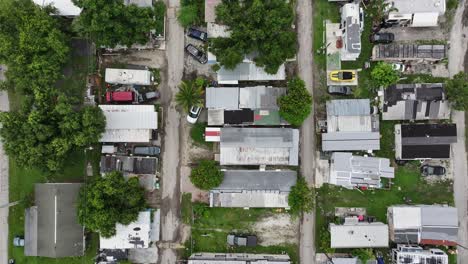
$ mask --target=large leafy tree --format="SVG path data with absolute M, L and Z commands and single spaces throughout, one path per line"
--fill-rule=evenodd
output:
M 156 13 L 154 8 L 146 7 L 139 7 L 133 4 L 129 5 L 124 5 L 124 0 L 72 0 L 77 6 L 83 8 L 83 10 L 75 22 L 75 29 L 84 36 L 92 38 L 99 47 L 103 46 L 112 48 L 119 44 L 129 47 L 134 44 L 144 44 L 148 42 L 149 38 L 149 32 L 157 27 L 156 19 L 163 19 L 163 17 L 156 17 Z
M 191 106 L 203 106 L 204 84 L 203 79 L 198 79 L 195 81 L 182 81 L 179 87 L 179 91 L 175 97 L 176 103 L 184 109 L 184 111 L 188 112 Z
M 40 89 L 52 86 L 61 75 L 61 68 L 68 58 L 68 48 L 65 36 L 58 28 L 57 20 L 48 14 L 53 10 L 49 8 L 44 9 L 36 5 L 30 0 L 5 0 L 0 2 L 0 61 L 8 65 L 7 78 L 10 83 L 9 87 L 13 87 L 18 90 L 27 93 L 32 93 L 33 89 Z
M 78 111 L 74 110 L 67 97 L 63 96 L 51 96 L 41 92 L 36 91 L 37 97 L 34 101 L 34 104 L 26 103 L 21 111 L 6 112 L 0 114 L 0 123 L 4 124 L 0 131 L 0 136 L 4 143 L 5 151 L 20 164 L 29 167 L 35 167 L 46 170 L 53 171 L 57 171 L 61 168 L 66 157 L 71 150 L 75 148 L 80 148 L 97 143 L 105 128 L 105 118 L 100 109 L 96 107 L 86 107 Z
M 288 83 L 288 87 L 287 94 L 282 96 L 278 100 L 278 104 L 280 108 L 279 112 L 281 116 L 293 126 L 300 126 L 303 122 L 309 115 L 311 111 L 312 105 L 312 97 L 305 87 L 304 81 L 298 78 L 292 78 Z
M 220 170 L 219 166 L 217 165 L 215 161 L 211 160 L 201 160 L 198 166 L 192 170 L 190 177 L 192 184 L 198 188 L 204 190 L 209 190 L 218 186 L 222 183 L 223 179 L 223 174 Z
M 126 181 L 120 172 L 107 173 L 104 177 L 97 177 L 81 189 L 79 198 L 78 213 L 79 220 L 82 225 L 89 229 L 100 233 L 101 236 L 108 237 L 115 235 L 116 231 L 115 227 L 117 223 L 127 225 L 136 220 L 140 211 L 144 210 L 146 206 L 144 191 L 140 186 L 137 178 L 133 177 Z
M 379 62 L 373 69 L 371 72 L 371 77 L 373 82 L 379 87 L 384 86 L 382 87 L 387 87 L 389 86 L 397 83 L 399 79 L 399 75 L 397 71 L 393 69 L 392 65 L 389 64 L 384 62 Z
M 299 177 L 296 183 L 296 185 L 291 188 L 291 191 L 288 196 L 288 202 L 290 209 L 290 213 L 294 216 L 298 216 L 304 212 L 309 212 L 313 209 L 314 203 L 314 193 L 313 188 L 309 187 L 307 183 L 303 177 Z
M 296 50 L 296 34 L 291 28 L 294 18 L 294 14 L 291 3 L 283 0 L 271 0 L 265 1 L 261 0 L 231 1 L 224 0 L 223 3 L 217 6 L 216 11 L 217 19 L 231 29 L 231 36 L 228 38 L 217 38 L 212 41 L 211 51 L 216 55 L 219 63 L 228 69 L 234 69 L 237 64 L 241 63 L 246 54 L 255 54 L 255 63 L 259 66 L 264 66 L 266 72 L 272 74 L 276 73 L 280 65 L 284 63 L 286 59 L 294 57 Z
M 450 80 L 446 81 L 445 88 L 447 95 L 447 97 L 451 102 L 454 109 L 463 111 L 468 110 L 468 73 L 461 72 L 452 77 Z

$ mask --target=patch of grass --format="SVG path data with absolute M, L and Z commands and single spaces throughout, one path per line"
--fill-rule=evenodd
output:
M 279 254 L 287 254 L 291 257 L 292 263 L 298 263 L 298 249 L 297 245 L 291 244 L 286 244 L 271 246 L 241 247 L 231 247 L 227 245 L 227 235 L 232 233 L 243 234 L 252 234 L 251 226 L 258 220 L 264 217 L 275 214 L 275 211 L 268 209 L 253 209 L 245 210 L 241 208 L 209 208 L 206 204 L 195 203 L 193 206 L 195 218 L 192 227 L 192 235 L 186 244 L 186 249 L 183 253 L 186 257 L 195 252 L 226 252 L 233 253 L 235 252 Z
M 333 23 L 339 23 L 340 17 L 339 11 L 339 7 L 336 3 L 329 2 L 326 0 L 318 0 L 313 2 L 314 7 L 313 28 L 313 32 L 314 36 L 313 41 L 313 47 L 315 63 L 320 69 L 325 70 L 326 68 L 326 60 L 324 43 L 325 41 L 325 27 L 324 20 L 329 20 Z
M 157 1 L 154 3 L 155 15 L 156 19 L 156 23 L 157 23 L 155 28 L 156 34 L 160 34 L 160 35 L 164 36 L 165 32 L 164 31 L 164 27 L 166 10 L 166 6 L 164 2 L 165 1 Z
M 192 194 L 190 193 L 184 193 L 182 196 L 181 209 L 181 213 L 183 222 L 186 224 L 192 224 L 192 204 L 191 200 L 192 198 Z
M 24 256 L 24 248 L 20 247 L 13 247 L 12 240 L 15 235 L 24 235 L 24 209 L 34 204 L 34 187 L 35 183 L 57 182 L 82 182 L 86 176 L 85 166 L 87 159 L 82 150 L 78 150 L 71 153 L 65 163 L 65 167 L 61 172 L 53 173 L 46 173 L 33 168 L 26 168 L 10 159 L 10 173 L 9 178 L 10 194 L 9 201 L 22 201 L 14 206 L 10 207 L 9 214 L 9 257 L 15 259 L 17 263 L 47 264 L 49 263 L 62 264 L 69 264 L 92 263 L 93 259 L 96 255 L 98 244 L 98 236 L 94 234 L 90 235 L 87 241 L 87 249 L 85 256 L 77 258 L 66 258 L 56 259 L 36 257 L 28 257 Z M 89 155 L 90 163 L 93 156 Z
M 424 181 L 421 177 L 417 165 L 412 163 L 402 167 L 396 168 L 395 177 L 391 190 L 370 190 L 364 191 L 350 190 L 340 187 L 326 184 L 318 189 L 316 226 L 317 234 L 316 238 L 320 239 L 320 233 L 327 229 L 329 223 L 334 221 L 334 207 L 366 207 L 368 215 L 374 216 L 380 221 L 387 222 L 386 215 L 387 207 L 392 205 L 405 204 L 405 200 L 411 200 L 411 204 L 446 204 L 453 205 L 453 187 L 451 181 L 447 181 L 431 184 Z M 318 247 L 319 252 L 325 250 L 323 247 Z
M 395 159 L 394 145 L 395 139 L 394 130 L 394 126 L 399 122 L 395 121 L 386 121 L 380 120 L 380 132 L 381 136 L 380 141 L 380 150 L 376 151 L 376 156 L 381 157 L 387 158 L 391 160 Z
M 192 139 L 197 145 L 206 147 L 211 149 L 213 145 L 213 142 L 206 142 L 205 139 L 204 135 L 205 133 L 205 128 L 207 127 L 207 123 L 197 123 L 192 126 L 190 133 Z

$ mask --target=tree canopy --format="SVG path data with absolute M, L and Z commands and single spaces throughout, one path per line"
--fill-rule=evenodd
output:
M 298 177 L 296 185 L 292 187 L 288 197 L 288 202 L 290 209 L 290 213 L 294 216 L 298 216 L 304 212 L 309 212 L 313 209 L 314 203 L 314 193 L 313 189 L 308 186 L 307 183 L 303 177 Z
M 372 80 L 378 87 L 383 86 L 383 87 L 387 87 L 391 85 L 396 84 L 399 79 L 399 76 L 397 71 L 393 69 L 392 65 L 389 64 L 384 62 L 379 62 L 374 68 L 371 72 L 371 76 Z
M 468 110 L 468 73 L 461 72 L 457 74 L 451 79 L 445 82 L 445 88 L 447 95 L 448 100 L 450 101 L 454 109 L 463 111 Z
M 204 23 L 205 1 L 203 0 L 182 0 L 181 3 L 181 8 L 178 13 L 178 20 L 180 24 L 184 27 L 187 27 L 193 25 L 199 25 L 203 23 Z
M 223 66 L 228 69 L 234 69 L 237 64 L 241 63 L 245 55 L 255 54 L 254 60 L 257 66 L 264 66 L 267 73 L 273 74 L 277 72 L 279 67 L 284 63 L 286 59 L 294 57 L 296 50 L 296 33 L 291 29 L 294 19 L 294 14 L 291 3 L 283 0 L 271 0 L 267 1 L 259 0 L 252 0 L 238 1 L 223 1 L 216 9 L 217 20 L 226 25 L 230 28 L 231 36 L 228 38 L 217 38 L 212 40 L 211 50 L 217 57 L 217 61 Z
M 282 96 L 278 100 L 278 104 L 280 108 L 279 112 L 282 118 L 289 122 L 292 126 L 300 126 L 303 122 L 309 115 L 311 111 L 312 103 L 312 97 L 305 87 L 304 81 L 298 78 L 292 78 L 288 83 L 288 87 L 287 94 Z
M 8 66 L 8 71 L 6 72 L 7 80 L 15 90 L 31 94 L 33 90 L 45 88 L 52 86 L 57 79 L 61 77 L 61 68 L 68 58 L 68 54 L 69 50 L 65 35 L 59 30 L 57 22 L 54 17 L 49 15 L 51 9 L 44 9 L 36 5 L 30 0 L 6 0 L 0 2 L 0 60 Z
M 191 106 L 203 106 L 203 101 L 204 89 L 206 85 L 206 81 L 202 78 L 198 78 L 194 81 L 182 81 L 179 87 L 179 92 L 176 94 L 175 99 L 176 103 L 184 109 L 184 111 L 188 112 Z
M 163 20 L 165 17 L 156 17 L 161 15 L 155 8 L 149 7 L 139 7 L 133 4 L 125 5 L 123 0 L 73 0 L 74 4 L 84 9 L 76 20 L 74 26 L 77 31 L 82 35 L 86 37 L 91 37 L 98 47 L 103 46 L 113 48 L 119 44 L 129 47 L 134 44 L 146 44 L 149 39 L 149 32 L 157 28 L 158 24 L 157 20 Z
M 126 226 L 138 218 L 139 212 L 145 209 L 146 205 L 144 194 L 144 190 L 139 186 L 138 178 L 132 176 L 127 182 L 120 172 L 111 172 L 102 177 L 96 177 L 80 190 L 78 209 L 79 222 L 84 226 L 92 231 L 99 232 L 102 237 L 110 237 L 115 235 L 116 231 L 115 227 L 118 222 Z
M 220 170 L 219 166 L 217 165 L 215 161 L 211 160 L 201 160 L 198 166 L 192 170 L 190 177 L 192 184 L 198 188 L 204 190 L 209 190 L 218 186 L 222 183 L 223 179 L 223 174 Z

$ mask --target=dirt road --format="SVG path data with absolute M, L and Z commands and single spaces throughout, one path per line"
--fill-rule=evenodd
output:
M 8 158 L 4 152 L 3 145 L 0 141 L 0 206 L 8 204 L 9 200 L 9 173 Z M 0 263 L 8 263 L 8 207 L 3 207 L 5 208 L 0 208 Z M 8 95 L 6 92 L 0 91 L 0 111 L 9 111 L 9 106 Z M 1 81 L 1 75 L 0 78 Z
M 297 53 L 299 74 L 300 78 L 304 80 L 308 89 L 311 94 L 313 93 L 312 54 L 312 19 L 313 15 L 312 8 L 312 1 L 306 0 L 298 0 L 296 8 L 297 14 L 297 26 L 299 49 Z M 301 173 L 306 179 L 309 185 L 313 186 L 314 182 L 315 160 L 315 136 L 314 117 L 313 113 L 306 119 L 301 128 L 300 159 L 300 169 Z M 304 214 L 301 222 L 300 233 L 300 263 L 315 264 L 315 212 Z
M 453 145 L 452 150 L 453 168 L 455 204 L 458 210 L 459 224 L 458 241 L 459 245 L 457 249 L 458 253 L 457 261 L 459 264 L 468 263 L 468 210 L 467 203 L 468 199 L 467 156 L 465 145 L 465 112 L 457 111 L 452 111 L 452 121 L 457 124 L 457 143 Z M 468 70 L 463 68 L 466 62 L 462 58 L 466 58 L 468 41 L 468 17 L 466 17 L 468 12 L 468 0 L 462 0 L 460 3 L 455 15 L 454 24 L 451 31 L 450 39 L 449 61 L 448 66 L 450 75 L 452 76 L 461 71 Z
M 180 238 L 179 234 L 180 226 L 180 169 L 179 165 L 180 137 L 179 133 L 181 116 L 177 110 L 174 98 L 183 75 L 184 55 L 184 35 L 183 28 L 178 24 L 176 16 L 179 5 L 179 0 L 169 0 L 167 3 L 167 54 L 167 85 L 166 94 L 163 98 L 163 102 L 165 115 L 164 145 L 162 173 L 162 187 L 161 232 L 162 242 L 179 243 Z M 160 252 L 159 264 L 173 264 L 177 262 L 177 257 L 175 249 L 169 248 L 163 248 Z

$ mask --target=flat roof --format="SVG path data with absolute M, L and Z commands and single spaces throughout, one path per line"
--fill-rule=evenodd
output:
M 100 236 L 100 249 L 120 249 L 143 248 L 148 248 L 150 240 L 151 220 L 151 215 L 150 211 L 145 211 L 139 213 L 137 220 L 133 222 L 128 225 L 124 225 L 119 223 L 116 224 L 116 233 L 114 236 L 107 238 Z
M 213 109 L 226 109 L 235 110 L 239 109 L 239 87 L 207 87 L 205 93 L 205 102 L 206 108 Z
M 282 80 L 286 80 L 286 76 L 285 67 L 283 63 L 275 74 L 270 74 L 266 73 L 263 67 L 258 67 L 253 63 L 243 62 L 238 64 L 235 69 L 231 70 L 225 69 L 223 66 L 217 73 L 217 77 L 218 83 L 223 84 L 238 84 L 238 81 L 263 81 Z
M 275 110 L 279 109 L 277 102 L 278 98 L 285 94 L 286 94 L 286 88 L 271 87 L 259 86 L 254 87 L 248 87 L 240 88 L 239 93 L 239 108 L 260 109 L 270 109 Z
M 380 150 L 380 136 L 379 132 L 333 132 L 329 133 L 322 133 L 322 151 L 337 151 L 360 150 L 366 151 L 369 150 Z
M 188 260 L 188 264 L 290 264 L 290 257 L 287 255 L 260 254 L 242 253 L 209 253 L 201 252 L 199 253 L 195 253 L 190 256 Z
M 152 81 L 152 73 L 148 70 L 123 69 L 106 68 L 105 75 L 105 82 L 115 84 L 125 84 L 146 85 L 151 85 Z
M 33 0 L 34 3 L 42 7 L 49 5 L 51 5 L 57 9 L 58 11 L 58 15 L 63 16 L 79 16 L 81 12 L 81 8 L 80 8 L 74 4 L 72 0 Z
M 221 131 L 220 156 L 220 163 L 223 165 L 287 165 L 298 166 L 299 136 L 299 130 L 288 128 L 245 128 L 223 127 Z
M 369 223 L 365 222 L 360 222 L 356 224 L 351 224 L 337 225 L 333 223 L 330 224 L 331 245 L 329 246 L 332 248 L 387 248 L 389 244 L 389 240 L 388 225 L 378 222 Z
M 392 8 L 391 13 L 405 14 L 426 13 L 437 13 L 442 16 L 446 10 L 446 0 L 410 0 L 412 1 L 404 0 L 386 0 L 385 2 L 389 4 L 388 8 Z

